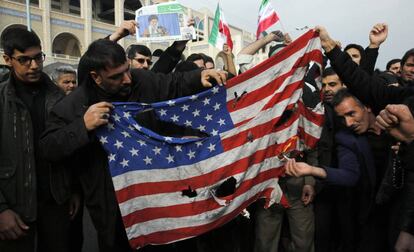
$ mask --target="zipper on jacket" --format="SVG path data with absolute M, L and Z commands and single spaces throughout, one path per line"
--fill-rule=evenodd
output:
M 17 121 L 17 116 L 15 111 L 14 113 L 14 118 L 13 123 L 14 121 L 13 127 L 14 125 L 13 129 L 14 127 L 14 137 L 16 140 L 17 136 L 17 125 L 16 127 Z

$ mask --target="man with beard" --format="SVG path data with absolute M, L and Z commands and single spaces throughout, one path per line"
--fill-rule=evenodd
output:
M 223 72 L 218 72 L 214 70 L 197 70 L 185 73 L 177 73 L 166 75 L 140 69 L 130 70 L 123 47 L 109 40 L 102 39 L 93 42 L 83 56 L 84 67 L 83 72 L 88 75 L 80 78 L 84 80 L 80 87 L 54 107 L 51 113 L 47 129 L 41 140 L 41 145 L 44 156 L 51 160 L 67 160 L 71 169 L 76 169 L 83 189 L 86 204 L 97 232 L 100 251 L 131 251 L 128 242 L 116 199 L 111 177 L 109 172 L 107 155 L 95 135 L 95 129 L 107 125 L 109 128 L 108 119 L 112 106 L 111 102 L 132 101 L 137 102 L 150 103 L 192 94 L 211 86 L 210 77 L 219 83 L 224 83 L 226 78 Z M 151 113 L 141 113 L 135 119 L 143 126 L 155 131 L 159 128 L 160 124 Z

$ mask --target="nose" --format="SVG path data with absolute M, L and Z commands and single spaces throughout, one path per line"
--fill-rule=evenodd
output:
M 122 81 L 123 85 L 130 85 L 132 83 L 131 76 L 129 71 L 126 71 L 123 76 L 123 80 Z
M 345 123 L 347 127 L 351 127 L 353 125 L 354 121 L 352 118 L 346 117 L 345 119 Z
M 77 86 L 77 83 L 75 82 L 69 82 L 69 87 L 73 89 Z
M 150 68 L 149 67 L 148 62 L 146 59 L 143 64 L 143 68 L 146 69 Z
M 32 59 L 31 58 L 30 64 L 30 68 L 33 69 L 38 69 L 40 66 L 40 62 L 39 64 L 36 60 Z

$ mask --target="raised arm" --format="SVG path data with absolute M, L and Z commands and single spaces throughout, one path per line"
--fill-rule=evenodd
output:
M 402 102 L 406 98 L 414 94 L 414 89 L 410 88 L 389 87 L 384 84 L 384 80 L 376 76 L 371 76 L 356 64 L 352 60 L 348 54 L 343 52 L 336 46 L 336 42 L 330 37 L 328 31 L 323 27 L 319 26 L 314 29 L 319 32 L 319 36 L 321 40 L 321 44 L 335 71 L 346 84 L 349 91 L 364 103 L 373 109 L 376 114 L 388 104 L 397 104 Z

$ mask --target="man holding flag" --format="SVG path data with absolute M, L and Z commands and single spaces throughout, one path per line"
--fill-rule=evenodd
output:
M 79 79 L 85 80 L 71 95 L 66 97 L 54 107 L 46 124 L 46 131 L 39 144 L 43 156 L 51 161 L 61 161 L 70 169 L 75 170 L 79 177 L 85 197 L 85 202 L 98 235 L 98 240 L 100 251 L 117 252 L 131 251 L 119 211 L 111 176 L 108 166 L 108 158 L 95 133 L 96 128 L 114 126 L 108 122 L 110 112 L 113 108 L 111 102 L 120 101 L 138 101 L 148 103 L 196 93 L 211 85 L 209 78 L 215 79 L 218 83 L 222 83 L 226 78 L 223 72 L 218 72 L 214 70 L 196 70 L 188 73 L 158 74 L 140 69 L 130 70 L 125 53 L 122 47 L 114 42 L 105 39 L 101 39 L 92 43 L 82 58 L 84 65 L 88 69 L 83 69 L 84 76 Z M 143 113 L 139 116 L 147 127 L 161 128 L 152 114 Z

